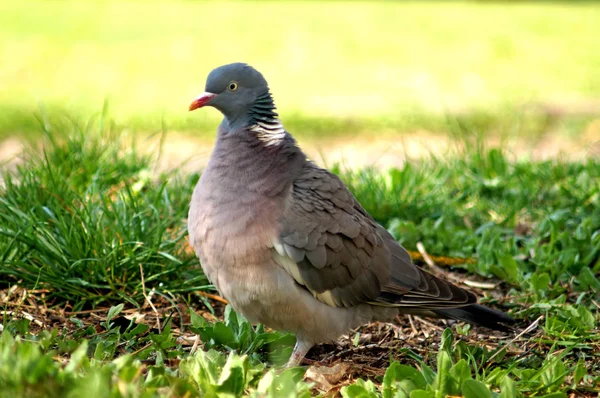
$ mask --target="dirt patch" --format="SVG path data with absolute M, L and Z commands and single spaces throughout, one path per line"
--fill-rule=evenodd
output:
M 402 166 L 406 161 L 426 158 L 431 156 L 442 157 L 450 157 L 461 153 L 468 141 L 455 140 L 445 135 L 438 135 L 426 132 L 393 136 L 371 137 L 367 136 L 314 139 L 299 139 L 299 144 L 308 156 L 322 166 L 342 165 L 346 168 L 353 169 L 368 167 L 376 167 L 384 169 Z M 548 135 L 536 140 L 517 137 L 506 138 L 492 137 L 485 140 L 485 146 L 492 148 L 501 146 L 514 160 L 521 159 L 543 160 L 554 158 L 575 161 L 591 158 L 600 159 L 600 119 L 598 125 L 588 129 L 577 139 L 561 136 Z M 166 171 L 177 169 L 187 172 L 199 171 L 205 167 L 210 157 L 214 142 L 195 138 L 189 135 L 174 132 L 168 134 L 160 150 L 160 138 L 142 138 L 137 141 L 138 147 L 145 151 L 159 155 L 157 171 Z M 11 169 L 22 162 L 21 154 L 26 143 L 16 138 L 9 138 L 0 143 L 0 169 Z
M 454 140 L 446 136 L 422 132 L 394 137 L 353 137 L 314 139 L 300 139 L 299 144 L 308 156 L 320 165 L 329 166 L 337 163 L 351 169 L 372 166 L 385 169 L 393 167 L 401 167 L 407 160 L 424 158 L 432 156 L 441 157 L 448 157 L 461 152 L 466 142 Z M 584 134 L 578 139 L 550 135 L 537 140 L 526 139 L 517 137 L 503 139 L 496 137 L 488 139 L 484 144 L 489 147 L 501 147 L 516 160 L 526 158 L 534 160 L 542 160 L 556 158 L 575 161 L 591 157 L 600 159 L 600 122 L 597 134 Z M 166 170 L 177 168 L 189 171 L 197 171 L 206 166 L 214 143 L 193 138 L 188 135 L 173 133 L 168 136 L 163 147 L 159 169 Z M 150 140 L 149 148 L 158 148 L 158 140 Z

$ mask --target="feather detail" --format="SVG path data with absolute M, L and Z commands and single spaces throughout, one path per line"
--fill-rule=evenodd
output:
M 267 147 L 279 145 L 285 140 L 286 132 L 281 122 L 278 118 L 275 105 L 270 92 L 268 90 L 258 97 L 249 111 L 250 122 L 249 131 L 256 133 L 256 137 Z

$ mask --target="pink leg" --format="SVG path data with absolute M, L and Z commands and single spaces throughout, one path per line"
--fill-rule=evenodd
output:
M 307 353 L 314 344 L 304 341 L 297 337 L 297 341 L 291 356 L 286 365 L 287 368 L 299 366 Z

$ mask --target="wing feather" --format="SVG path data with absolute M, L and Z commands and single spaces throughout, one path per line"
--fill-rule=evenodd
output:
M 475 297 L 470 293 L 430 274 L 413 264 L 409 255 L 382 226 L 370 217 L 337 176 L 308 162 L 293 184 L 280 227 L 280 235 L 273 245 L 273 257 L 297 282 L 311 292 L 317 299 L 330 306 L 349 307 L 364 303 L 376 305 L 423 309 L 441 309 L 465 306 L 475 302 Z

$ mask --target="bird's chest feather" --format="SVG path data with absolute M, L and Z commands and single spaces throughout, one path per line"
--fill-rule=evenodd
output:
M 191 201 L 188 223 L 190 242 L 200 259 L 201 265 L 206 274 L 223 294 L 225 279 L 242 278 L 249 284 L 253 279 L 254 267 L 271 261 L 270 250 L 279 234 L 278 227 L 279 222 L 278 218 L 282 211 L 283 201 L 282 197 L 269 197 L 247 190 L 209 189 L 205 181 L 201 180 L 195 190 Z M 228 181 L 222 181 L 221 189 Z

